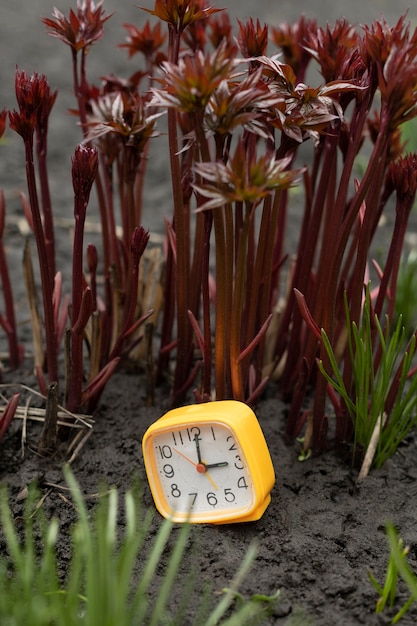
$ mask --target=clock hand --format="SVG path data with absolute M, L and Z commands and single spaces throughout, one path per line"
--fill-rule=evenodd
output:
M 219 463 L 205 464 L 206 469 L 208 469 L 220 467 L 224 467 L 228 466 L 228 462 L 217 462 Z
M 173 448 L 174 451 L 181 456 L 190 463 L 196 468 L 197 472 L 205 474 L 212 485 L 214 489 L 218 490 L 218 487 L 210 475 L 207 471 L 207 466 L 203 463 L 197 463 L 197 464 L 177 449 Z
M 177 449 L 175 448 L 173 448 L 174 451 L 190 463 L 197 469 L 199 464 L 195 463 L 193 460 L 188 457 L 183 453 Z M 203 473 L 202 471 L 199 473 Z M 201 465 L 203 465 L 202 463 Z
M 201 453 L 198 435 L 196 434 L 194 438 L 194 439 L 196 446 L 198 462 L 200 464 L 202 464 Z
M 198 435 L 196 434 L 194 438 L 195 443 L 196 445 L 198 462 L 197 467 L 197 471 L 201 471 L 199 468 L 202 464 L 205 468 L 205 470 L 213 468 L 222 467 L 228 466 L 228 462 L 223 462 L 208 464 L 202 461 Z

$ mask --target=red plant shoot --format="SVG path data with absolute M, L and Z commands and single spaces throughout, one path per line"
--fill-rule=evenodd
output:
M 51 97 L 48 83 L 45 77 L 36 73 L 29 77 L 24 71 L 17 70 L 15 83 L 16 95 L 19 111 L 9 112 L 10 127 L 22 137 L 24 143 L 26 163 L 26 173 L 32 222 L 33 226 L 37 249 L 41 276 L 46 340 L 46 358 L 49 380 L 50 384 L 58 382 L 57 343 L 53 301 L 53 292 L 54 276 L 52 272 L 54 266 L 50 266 L 45 234 L 42 221 L 37 190 L 34 160 L 34 136 L 38 126 L 38 116 L 42 109 L 42 118 L 51 110 Z
M 164 302 L 157 375 L 171 382 L 171 404 L 185 403 L 191 387 L 197 400 L 235 398 L 254 404 L 274 378 L 277 392 L 290 403 L 285 435 L 292 439 L 306 429 L 305 445 L 317 452 L 328 446 L 328 383 L 317 367 L 318 358 L 328 372 L 329 357 L 323 344 L 323 330 L 340 362 L 346 388 L 353 389 L 354 357 L 347 348 L 344 292 L 351 320 L 358 325 L 363 311 L 364 287 L 369 275 L 369 254 L 381 217 L 395 193 L 395 220 L 372 306 L 379 317 L 393 312 L 399 265 L 409 215 L 416 191 L 415 154 L 404 155 L 400 126 L 416 116 L 417 36 L 402 17 L 392 29 L 383 19 L 359 30 L 343 19 L 323 28 L 303 17 L 293 25 L 267 26 L 256 20 L 239 21 L 236 39 L 227 14 L 201 0 L 156 0 L 152 9 L 141 7 L 153 18 L 140 28 L 125 23 L 126 39 L 120 46 L 136 64 L 129 77 L 104 76 L 99 88 L 87 82 L 87 53 L 103 35 L 107 16 L 101 2 L 79 1 L 67 17 L 55 8 L 52 18 L 42 19 L 50 34 L 71 47 L 73 82 L 83 143 L 77 148 L 73 164 L 75 215 L 71 320 L 71 379 L 68 398 L 69 407 L 94 406 L 113 371 L 142 338 L 137 329 L 151 314 L 140 303 L 140 262 L 148 242 L 143 191 L 150 141 L 158 141 L 157 117 L 167 111 L 168 159 L 172 188 L 172 216 L 166 217 Z M 9 114 L 11 126 L 22 136 L 26 151 L 30 214 L 41 266 L 50 380 L 57 380 L 56 351 L 61 278 L 54 272 L 50 202 L 45 166 L 47 122 L 55 98 L 44 77 L 16 72 L 16 92 L 19 110 Z M 86 252 L 87 276 L 83 271 L 83 229 L 86 209 L 93 183 L 96 189 L 102 232 L 102 251 L 89 244 Z M 331 392 L 336 411 L 335 441 L 338 446 L 352 438 L 353 423 L 342 402 Z M 286 226 L 295 202 L 302 214 L 296 247 L 291 249 Z M 43 219 L 40 213 L 33 160 L 35 135 L 38 141 Z M 317 84 L 307 84 L 307 68 L 314 65 L 322 75 Z M 84 365 L 84 344 L 92 358 L 90 372 Z M 382 355 L 375 334 L 375 367 Z M 358 171 L 359 155 L 368 154 L 363 171 Z M 98 274 L 102 267 L 104 288 L 101 295 Z M 393 382 L 389 405 L 400 387 Z

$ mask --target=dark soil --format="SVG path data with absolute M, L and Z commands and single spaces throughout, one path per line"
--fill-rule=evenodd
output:
M 379 581 L 383 582 L 389 552 L 383 524 L 388 520 L 395 523 L 406 544 L 410 545 L 409 563 L 417 571 L 417 538 L 416 515 L 417 481 L 417 447 L 415 439 L 410 439 L 382 469 L 371 472 L 359 488 L 355 484 L 357 474 L 331 452 L 306 462 L 298 462 L 295 447 L 286 445 L 282 436 L 285 408 L 277 399 L 263 400 L 256 411 L 269 445 L 276 473 L 276 480 L 271 503 L 261 520 L 247 524 L 193 527 L 192 537 L 196 539 L 198 547 L 192 561 L 199 574 L 198 589 L 211 584 L 214 600 L 221 589 L 229 584 L 240 564 L 250 543 L 256 538 L 259 543 L 259 554 L 241 590 L 247 596 L 255 593 L 272 594 L 279 588 L 282 598 L 268 624 L 286 624 L 293 614 L 302 611 L 299 624 L 355 626 L 361 624 L 368 626 L 389 624 L 388 612 L 384 617 L 374 613 L 377 596 L 368 578 L 368 569 L 372 570 Z M 97 414 L 93 433 L 71 465 L 85 495 L 96 494 L 101 483 L 117 486 L 123 494 L 136 476 L 145 481 L 140 440 L 147 427 L 166 411 L 163 402 L 151 408 L 145 407 L 144 389 L 140 377 L 122 372 L 116 375 L 103 397 L 102 407 Z M 68 443 L 63 444 L 55 459 L 42 459 L 34 451 L 39 437 L 40 427 L 29 422 L 24 459 L 21 455 L 21 424 L 16 419 L 1 446 L 0 467 L 1 481 L 7 483 L 16 515 L 20 515 L 23 504 L 18 498 L 23 489 L 33 481 L 37 481 L 43 494 L 48 494 L 43 504 L 46 514 L 58 516 L 64 538 L 74 520 L 73 508 L 61 498 L 65 484 L 61 469 Z M 64 573 L 69 559 L 68 541 L 61 541 L 59 545 L 60 570 Z M 417 604 L 400 623 L 411 626 L 417 622 Z M 145 483 L 143 507 L 154 507 L 150 492 Z M 397 608 L 409 598 L 406 589 L 400 585 Z M 186 577 L 189 566 L 187 559 L 179 576 Z M 159 527 L 162 519 L 156 514 L 153 531 Z M 22 372 L 21 379 L 31 383 L 31 376 Z M 176 529 L 170 539 L 175 542 Z
M 375 614 L 376 594 L 368 578 L 368 569 L 372 570 L 378 580 L 383 582 L 389 553 L 383 525 L 388 520 L 395 523 L 404 542 L 410 546 L 409 563 L 417 572 L 417 440 L 411 436 L 381 470 L 372 471 L 360 487 L 356 486 L 357 470 L 353 470 L 332 452 L 302 463 L 297 460 L 297 449 L 284 443 L 285 407 L 278 399 L 271 397 L 262 401 L 256 411 L 269 445 L 276 472 L 276 481 L 271 504 L 260 521 L 251 524 L 193 527 L 199 545 L 195 558 L 201 585 L 212 584 L 213 595 L 227 585 L 237 570 L 249 545 L 255 537 L 259 543 L 259 554 L 241 590 L 246 596 L 255 593 L 271 594 L 281 588 L 281 599 L 270 624 L 285 624 L 298 610 L 303 611 L 299 623 L 326 626 L 382 625 L 390 623 L 389 611 L 383 616 Z M 53 88 L 59 87 L 60 93 L 51 125 L 51 149 L 52 194 L 59 217 L 71 217 L 72 209 L 69 159 L 77 141 L 72 119 L 65 119 L 63 112 L 73 104 L 70 89 L 69 50 L 44 35 L 38 17 L 50 15 L 52 4 L 47 0 L 34 0 L 30 3 L 8 0 L 0 11 L 1 106 L 13 107 L 13 77 L 16 64 L 29 72 L 34 69 L 47 75 Z M 85 495 L 95 494 L 103 481 L 125 491 L 135 477 L 145 480 L 140 441 L 147 427 L 167 410 L 167 398 L 160 389 L 154 407 L 146 407 L 143 376 L 119 371 L 108 385 L 95 419 L 94 431 L 71 465 Z M 64 483 L 61 469 L 68 443 L 64 443 L 53 459 L 43 459 L 35 453 L 41 427 L 29 421 L 23 457 L 21 447 L 22 423 L 15 419 L 0 447 L 0 481 L 8 485 L 15 514 L 20 514 L 22 506 L 19 493 L 34 480 L 46 496 L 43 507 L 48 515 L 55 515 L 60 519 L 63 540 L 59 544 L 60 569 L 63 575 L 68 564 L 69 554 L 67 539 L 68 528 L 74 520 L 73 508 L 59 496 Z M 19 139 L 8 134 L 8 146 L 1 148 L 2 170 L 0 185 L 5 188 L 8 212 L 7 243 L 20 318 L 25 322 L 25 308 L 21 274 L 22 237 L 16 225 L 21 212 L 16 192 L 25 188 L 23 155 Z M 318 14 L 331 21 L 345 13 L 351 21 L 366 21 L 383 13 L 391 23 L 408 7 L 405 2 L 364 2 L 355 1 L 339 13 L 337 5 L 316 2 Z M 160 160 L 151 166 L 152 183 L 148 192 L 148 205 L 166 207 L 158 212 L 150 210 L 146 228 L 162 231 L 162 215 L 169 212 L 167 180 L 163 177 Z M 101 46 L 99 58 L 92 56 L 91 66 L 98 76 L 111 71 L 124 74 L 131 72 L 122 53 Z M 277 22 L 293 18 L 306 8 L 293 3 L 282 3 L 282 14 L 277 9 L 281 4 L 260 2 L 253 17 Z M 23 322 L 21 329 L 22 340 L 26 345 L 27 358 L 23 368 L 16 373 L 4 373 L 4 381 L 36 386 L 31 370 L 29 326 Z M 104 2 L 108 10 L 119 9 L 114 22 L 138 21 L 139 11 L 133 6 L 119 8 L 116 2 Z M 64 272 L 70 261 L 69 239 L 65 228 L 58 228 L 60 264 Z M 402 621 L 405 626 L 417 623 L 417 603 Z M 249 2 L 242 2 L 234 13 L 241 18 L 250 15 Z M 408 599 L 407 589 L 400 586 L 397 609 Z M 114 41 L 121 42 L 124 33 L 121 28 L 109 32 Z M 151 495 L 145 483 L 144 507 L 153 507 Z M 162 520 L 155 515 L 154 531 Z M 305 13 L 312 14 L 314 2 Z

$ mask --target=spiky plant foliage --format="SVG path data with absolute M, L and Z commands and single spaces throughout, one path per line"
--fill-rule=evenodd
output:
M 180 566 L 190 542 L 191 527 L 185 523 L 176 535 L 175 543 L 172 539 L 173 523 L 166 519 L 155 534 L 152 527 L 153 511 L 143 512 L 137 491 L 128 490 L 121 505 L 116 489 L 112 488 L 101 495 L 99 503 L 93 512 L 88 510 L 79 486 L 71 471 L 66 467 L 65 474 L 71 497 L 77 512 L 77 519 L 72 529 L 71 561 L 63 583 L 58 579 L 56 546 L 60 530 L 56 519 L 47 522 L 42 515 L 35 489 L 30 490 L 23 520 L 14 521 L 5 488 L 1 491 L 0 536 L 5 549 L 0 558 L 0 622 L 9 626 L 22 626 L 30 621 L 31 626 L 123 626 L 181 624 L 186 615 L 187 623 L 202 626 L 230 626 L 262 623 L 267 616 L 268 610 L 279 596 L 268 597 L 260 594 L 246 600 L 239 595 L 238 588 L 247 574 L 256 556 L 256 545 L 251 545 L 236 576 L 215 605 L 211 606 L 204 588 L 195 588 L 195 579 L 179 580 Z M 179 594 L 177 584 L 192 586 L 193 593 Z M 120 532 L 121 517 L 124 523 L 124 531 Z
M 354 444 L 360 455 L 366 451 L 376 430 L 379 430 L 374 460 L 374 465 L 379 468 L 397 449 L 401 442 L 417 424 L 417 379 L 413 365 L 416 346 L 416 337 L 414 333 L 404 353 L 404 338 L 405 330 L 400 317 L 392 330 L 387 317 L 383 326 L 373 310 L 369 287 L 366 291 L 362 317 L 359 326 L 351 318 L 345 297 L 345 307 L 349 364 L 340 365 L 323 328 L 322 339 L 330 364 L 330 369 L 326 371 L 322 362 L 318 362 L 320 371 L 332 389 L 338 393 L 340 400 L 332 393 L 335 410 L 340 414 L 345 411 L 351 420 L 354 437 Z M 345 372 L 351 370 L 353 374 L 351 387 L 346 383 Z

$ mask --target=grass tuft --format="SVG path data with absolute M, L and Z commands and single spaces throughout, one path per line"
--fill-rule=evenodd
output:
M 77 519 L 72 529 L 71 558 L 65 582 L 60 582 L 57 573 L 56 547 L 59 536 L 59 525 L 56 519 L 47 522 L 36 503 L 40 500 L 35 490 L 31 487 L 22 521 L 13 519 L 5 487 L 1 492 L 0 532 L 6 548 L 0 559 L 0 623 L 9 626 L 24 626 L 31 615 L 31 626 L 134 626 L 141 624 L 156 626 L 182 624 L 186 614 L 189 626 L 228 626 L 263 623 L 278 599 L 278 592 L 271 597 L 259 594 L 246 599 L 237 592 L 248 573 L 257 553 L 256 545 L 251 545 L 236 575 L 214 606 L 203 583 L 199 589 L 194 580 L 189 579 L 187 598 L 179 598 L 177 585 L 182 561 L 189 546 L 191 527 L 184 523 L 172 543 L 173 522 L 164 520 L 155 536 L 152 523 L 153 511 L 143 512 L 137 492 L 127 490 L 122 506 L 116 488 L 111 488 L 100 497 L 100 501 L 92 512 L 88 510 L 79 486 L 70 469 L 66 466 L 64 473 L 77 514 Z

